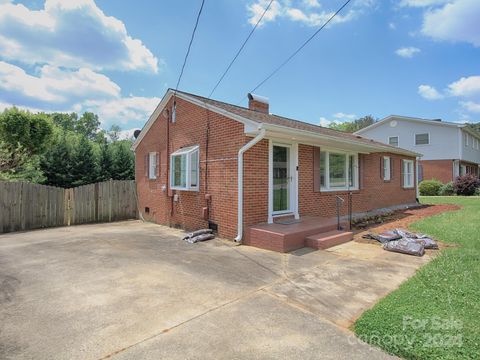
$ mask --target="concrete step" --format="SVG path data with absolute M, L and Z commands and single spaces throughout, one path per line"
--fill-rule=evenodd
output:
M 353 239 L 353 232 L 341 230 L 331 230 L 333 231 L 323 232 L 311 235 L 305 238 L 305 245 L 312 248 L 319 249 L 325 249 L 350 241 Z

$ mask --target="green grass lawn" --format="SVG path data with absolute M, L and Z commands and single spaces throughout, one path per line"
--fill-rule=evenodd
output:
M 420 220 L 411 226 L 412 230 L 428 234 L 445 243 L 458 244 L 458 246 L 442 250 L 442 254 L 421 269 L 410 279 L 364 314 L 354 325 L 355 334 L 365 341 L 380 347 L 390 353 L 408 359 L 480 359 L 480 197 L 421 197 L 422 203 L 433 204 L 450 203 L 462 206 L 461 210 L 444 213 Z

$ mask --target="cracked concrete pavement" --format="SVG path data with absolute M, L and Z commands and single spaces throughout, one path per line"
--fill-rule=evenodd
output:
M 282 254 L 234 244 L 220 239 L 192 245 L 181 241 L 181 231 L 138 221 L 76 226 L 0 235 L 0 359 L 102 359 L 107 358 L 130 359 L 168 358 L 173 359 L 229 358 L 288 359 L 296 358 L 307 359 L 386 359 L 390 356 L 357 340 L 347 328 L 360 314 L 414 273 L 430 257 L 418 258 L 384 252 L 376 245 L 351 242 L 325 251 L 302 249 L 289 254 Z

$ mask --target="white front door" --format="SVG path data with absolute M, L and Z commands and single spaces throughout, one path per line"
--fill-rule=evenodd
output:
M 273 216 L 287 214 L 293 214 L 298 219 L 297 191 L 298 175 L 297 176 L 298 154 L 298 145 L 278 142 L 270 141 L 269 162 L 269 178 L 269 222 L 273 222 Z

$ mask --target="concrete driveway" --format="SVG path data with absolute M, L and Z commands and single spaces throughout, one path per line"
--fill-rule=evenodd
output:
M 411 275 L 428 257 L 418 258 L 384 252 L 378 246 L 351 242 L 326 251 L 301 250 L 290 254 L 280 254 L 217 240 L 192 245 L 179 240 L 182 232 L 152 224 L 132 221 L 108 224 L 88 225 L 0 235 L 0 359 L 151 359 L 252 358 L 317 359 L 386 359 L 388 355 L 358 341 L 347 328 L 357 316 Z

